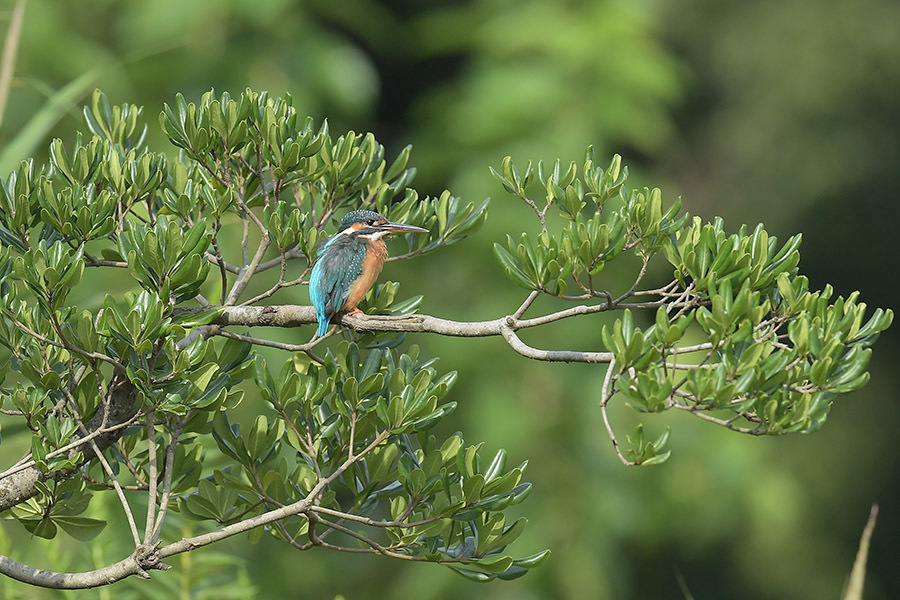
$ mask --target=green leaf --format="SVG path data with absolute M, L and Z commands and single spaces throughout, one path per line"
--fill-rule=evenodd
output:
M 530 569 L 539 565 L 550 555 L 551 551 L 547 549 L 530 556 L 512 561 L 514 565 Z
M 106 526 L 107 522 L 103 520 L 79 516 L 57 516 L 53 518 L 53 522 L 63 529 L 70 536 L 80 541 L 88 541 L 99 535 Z
M 639 464 L 650 466 L 649 465 L 661 464 L 667 461 L 671 454 L 671 451 L 667 451 L 663 453 L 655 455 L 653 457 L 643 461 Z
M 516 259 L 504 248 L 498 242 L 493 245 L 495 255 L 500 262 L 508 276 L 515 283 L 521 287 L 530 290 L 534 289 L 534 285 L 519 267 Z
M 55 538 L 57 532 L 57 528 L 53 521 L 49 518 L 45 518 L 37 521 L 25 520 L 21 521 L 27 530 L 34 535 L 46 539 L 51 539 Z

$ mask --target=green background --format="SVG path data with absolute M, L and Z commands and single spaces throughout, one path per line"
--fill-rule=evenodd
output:
M 490 319 L 512 312 L 526 294 L 506 280 L 490 249 L 509 232 L 534 231 L 537 222 L 487 172 L 507 154 L 518 160 L 579 160 L 590 143 L 604 155 L 619 151 L 631 168 L 631 185 L 659 185 L 669 200 L 683 195 L 685 211 L 704 217 L 724 216 L 730 230 L 761 221 L 781 239 L 803 232 L 801 268 L 816 289 L 830 282 L 841 295 L 859 289 L 870 306 L 896 307 L 898 192 L 900 188 L 900 36 L 900 5 L 891 0 L 780 2 L 534 0 L 430 1 L 153 0 L 144 2 L 32 0 L 26 8 L 18 61 L 0 133 L 1 177 L 27 155 L 44 159 L 48 140 L 81 130 L 80 107 L 97 86 L 114 102 L 143 104 L 152 148 L 174 150 L 158 128 L 157 113 L 179 91 L 194 102 L 208 89 L 238 93 L 245 88 L 292 94 L 299 111 L 329 121 L 332 132 L 372 131 L 392 156 L 412 142 L 419 194 L 439 194 L 445 187 L 469 202 L 493 196 L 488 223 L 471 238 L 433 255 L 387 266 L 382 278 L 402 282 L 401 295 L 425 294 L 422 312 L 456 320 Z M 603 367 L 537 363 L 514 354 L 502 340 L 409 336 L 428 355 L 441 356 L 440 369 L 461 372 L 451 398 L 460 404 L 443 433 L 462 430 L 468 441 L 484 441 L 487 452 L 506 447 L 513 464 L 529 459 L 528 478 L 536 488 L 515 511 L 531 521 L 515 549 L 522 556 L 549 547 L 554 552 L 543 566 L 514 582 L 472 583 L 440 567 L 314 550 L 303 554 L 267 538 L 253 547 L 243 537 L 178 558 L 173 571 L 65 597 L 226 597 L 363 599 L 406 597 L 426 599 L 684 598 L 686 588 L 695 598 L 838 598 L 872 501 L 882 506 L 871 549 L 866 598 L 891 598 L 900 585 L 900 501 L 897 387 L 898 331 L 894 327 L 876 345 L 868 387 L 837 402 L 824 429 L 812 435 L 760 438 L 741 436 L 684 415 L 656 415 L 643 419 L 650 435 L 672 426 L 672 457 L 664 466 L 626 469 L 615 457 L 597 407 Z M 127 555 L 114 497 L 106 507 L 114 523 L 88 547 L 71 540 L 33 540 L 14 522 L 0 521 L 0 551 L 40 568 L 92 569 Z M 600 325 L 577 319 L 523 334 L 525 341 L 543 348 L 597 349 Z M 3 579 L 2 598 L 60 597 Z M 610 414 L 618 431 L 629 432 L 638 418 L 619 401 Z M 626 268 L 603 272 L 611 290 L 626 290 L 632 275 Z M 94 297 L 72 298 L 88 307 L 122 288 L 113 280 Z M 4 429 L 3 464 L 13 462 L 16 432 Z M 272 302 L 307 303 L 305 290 L 288 290 Z M 249 396 L 235 420 L 251 421 L 259 400 Z M 279 332 L 280 339 L 306 341 L 311 330 Z M 187 535 L 189 524 L 168 529 L 168 539 Z M 67 85 L 69 101 L 48 105 Z M 14 2 L 1 3 L 5 24 Z M 555 307 L 548 298 L 531 310 Z

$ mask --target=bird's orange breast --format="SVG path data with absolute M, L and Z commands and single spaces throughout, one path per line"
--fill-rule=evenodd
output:
M 381 240 L 373 240 L 368 245 L 367 252 L 364 259 L 360 275 L 350 286 L 348 296 L 342 308 L 348 308 L 352 309 L 356 307 L 374 283 L 381 271 L 387 255 L 387 249 L 385 243 Z

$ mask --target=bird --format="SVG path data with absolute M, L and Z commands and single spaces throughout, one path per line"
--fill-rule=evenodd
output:
M 377 212 L 369 210 L 355 210 L 346 214 L 341 220 L 337 234 L 332 237 L 319 249 L 309 282 L 310 299 L 315 309 L 318 325 L 317 336 L 324 336 L 327 331 L 332 315 L 348 308 L 352 314 L 362 313 L 357 306 L 374 283 L 382 268 L 387 256 L 387 249 L 383 238 L 392 233 L 427 233 L 428 229 L 390 221 Z

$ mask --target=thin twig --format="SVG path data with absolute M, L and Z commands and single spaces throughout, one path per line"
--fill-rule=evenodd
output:
M 219 268 L 221 280 L 220 303 L 224 305 L 226 300 L 228 287 L 227 276 L 227 272 L 224 259 L 218 243 L 217 235 L 221 227 L 221 222 L 217 220 L 213 226 L 213 234 L 211 238 L 211 242 L 215 251 L 216 262 Z
M 734 425 L 734 422 L 743 415 L 736 415 L 728 419 L 721 419 L 708 414 L 702 409 L 694 405 L 682 404 L 677 402 L 673 402 L 668 405 L 686 411 L 702 419 L 727 428 L 733 431 L 744 434 L 756 436 L 767 435 L 767 431 L 758 427 L 754 428 L 746 428 Z M 679 394 L 683 397 L 690 397 L 683 394 Z
M 101 451 L 92 438 L 89 443 L 94 451 L 96 457 L 101 464 L 115 489 L 126 515 L 136 548 L 141 543 L 133 513 L 121 487 L 111 467 Z
M 634 466 L 636 463 L 627 459 L 622 452 L 615 434 L 610 422 L 607 410 L 608 403 L 614 392 L 613 374 L 616 365 L 614 356 L 610 361 L 606 372 L 601 390 L 601 396 L 600 405 L 602 418 L 609 437 L 613 445 L 615 451 L 621 462 L 626 466 Z
M 238 275 L 237 279 L 233 285 L 224 303 L 226 305 L 233 305 L 244 291 L 255 272 L 270 243 L 269 232 L 263 228 L 262 231 L 262 237 L 256 252 L 249 265 L 245 266 Z M 255 217 L 252 212 L 250 214 Z
M 206 252 L 205 255 L 206 259 L 210 261 L 213 265 L 222 266 L 228 273 L 236 274 L 240 272 L 241 268 L 228 262 L 223 259 L 220 261 L 213 253 Z
M 38 341 L 45 344 L 68 350 L 88 359 L 97 359 L 107 362 L 123 373 L 128 371 L 123 364 L 116 360 L 104 354 L 97 352 L 88 352 L 76 346 L 50 339 L 32 330 L 22 323 L 7 309 L 7 316 L 14 325 L 21 330 Z
M 305 279 L 312 269 L 308 266 L 300 276 L 293 280 L 289 281 L 284 280 L 286 265 L 282 269 L 281 276 L 278 282 L 268 290 L 250 299 L 240 303 L 240 306 L 246 306 L 255 304 L 260 301 L 269 297 L 281 289 L 307 283 Z M 261 270 L 257 267 L 257 273 Z
M 339 511 L 325 507 L 315 505 L 309 508 L 315 512 L 325 514 L 345 520 L 357 522 L 368 526 L 382 528 L 389 528 L 394 527 L 398 528 L 409 529 L 432 523 L 445 517 L 437 516 L 419 521 L 413 522 L 406 522 L 402 519 L 390 521 L 379 521 L 353 514 Z
M 513 314 L 513 318 L 517 320 L 521 318 L 528 309 L 534 302 L 540 294 L 537 290 L 531 292 L 525 300 L 520 306 Z
M 52 458 L 59 455 L 81 446 L 99 436 L 131 426 L 142 415 L 139 413 L 126 422 L 113 426 L 100 428 L 95 430 L 87 435 L 48 453 L 45 458 Z M 0 474 L 0 481 L 18 472 L 32 467 L 36 465 L 35 460 L 28 460 L 17 464 Z
M 281 256 L 261 263 L 256 270 L 257 274 L 263 272 L 280 265 L 282 258 Z M 284 260 L 288 261 L 292 259 L 302 257 L 307 258 L 300 245 L 298 245 L 284 253 Z
M 642 264 L 641 268 L 635 280 L 630 288 L 620 296 L 613 301 L 612 304 L 616 305 L 628 298 L 634 295 L 636 289 L 645 275 L 647 271 L 649 260 L 649 258 L 644 258 Z
M 147 513 L 143 541 L 144 545 L 150 543 L 155 524 L 154 521 L 154 515 L 156 511 L 157 485 L 158 474 L 157 469 L 156 430 L 152 412 L 148 412 L 146 416 L 146 424 L 149 468 Z
M 317 338 L 312 341 L 305 344 L 293 344 L 278 342 L 234 333 L 219 329 L 215 333 L 215 335 L 253 344 L 263 346 L 275 348 L 290 352 L 309 352 L 313 347 L 325 338 Z
M 140 546 L 141 543 L 133 513 L 113 470 L 92 437 L 88 442 L 96 457 L 101 464 L 115 489 L 127 517 L 136 547 Z M 79 430 L 86 436 L 90 434 L 79 413 L 77 401 L 66 388 L 60 388 L 63 394 L 67 398 L 70 409 L 78 425 Z M 108 421 L 110 407 L 109 402 L 104 402 L 101 423 L 99 429 L 105 427 Z
M 151 545 L 155 546 L 159 540 L 169 505 L 171 494 L 174 469 L 174 458 L 178 440 L 183 430 L 192 414 L 190 410 L 169 433 L 169 443 L 166 450 L 165 475 L 159 510 L 156 517 L 155 527 L 149 542 Z

